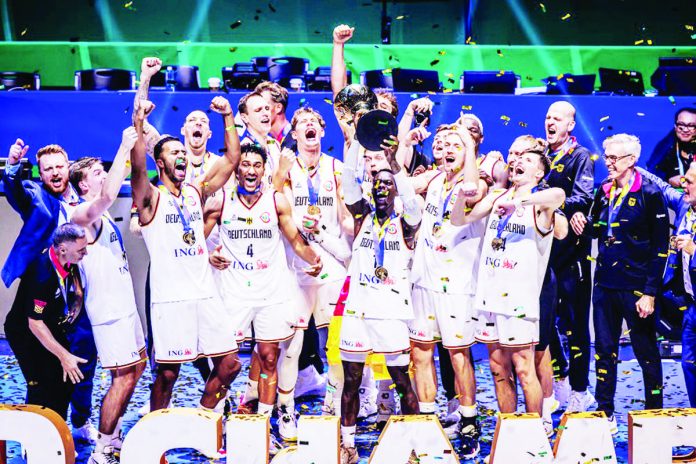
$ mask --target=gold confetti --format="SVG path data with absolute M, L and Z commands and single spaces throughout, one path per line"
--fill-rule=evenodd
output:
M 23 36 L 27 33 L 28 29 L 26 27 L 25 29 L 21 31 L 20 35 Z
M 544 4 L 543 3 L 539 3 L 539 5 L 543 13 L 546 13 L 546 8 Z
M 642 39 L 638 40 L 637 39 L 634 43 L 635 46 L 636 44 L 636 46 L 641 44 L 644 43 L 644 40 Z
M 394 19 L 398 20 L 402 20 L 406 18 L 408 16 L 406 15 L 402 15 L 398 16 Z
M 563 21 L 567 20 L 572 16 L 570 15 L 572 14 L 568 13 L 561 18 Z
M 462 109 L 469 111 L 473 110 L 471 105 L 464 105 L 463 104 Z
M 609 116 L 604 116 L 600 118 L 600 122 L 603 122 L 609 119 Z

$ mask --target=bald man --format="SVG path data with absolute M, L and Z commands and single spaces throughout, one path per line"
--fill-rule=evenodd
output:
M 568 401 L 566 412 L 585 412 L 595 401 L 591 393 L 587 390 L 590 358 L 589 313 L 591 289 L 590 262 L 586 259 L 590 252 L 591 241 L 586 237 L 580 237 L 571 230 L 564 240 L 554 240 L 549 264 L 557 276 L 558 314 L 560 326 L 567 336 L 571 351 L 568 362 L 559 342 L 552 351 L 556 359 L 556 367 L 560 367 L 556 387 L 556 399 L 562 404 Z M 548 153 L 551 163 L 551 169 L 546 179 L 549 186 L 562 188 L 567 196 L 562 208 L 568 219 L 577 212 L 588 213 L 593 200 L 594 180 L 594 163 L 588 149 L 580 145 L 572 134 L 576 124 L 574 107 L 566 101 L 558 101 L 551 104 L 546 114 L 545 125 L 546 139 L 549 146 Z

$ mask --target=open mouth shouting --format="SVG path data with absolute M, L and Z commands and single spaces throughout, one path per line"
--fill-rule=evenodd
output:
M 178 157 L 175 159 L 174 170 L 174 171 L 177 177 L 182 179 L 185 178 L 187 166 L 187 162 L 186 158 L 182 157 Z
M 314 128 L 310 127 L 305 132 L 305 137 L 308 143 L 314 143 L 318 141 L 317 132 L 318 131 Z

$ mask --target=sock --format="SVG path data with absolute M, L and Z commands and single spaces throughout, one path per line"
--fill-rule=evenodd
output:
M 204 406 L 200 403 L 199 402 L 198 409 L 200 409 L 207 412 L 214 412 L 214 409 L 212 408 L 208 408 Z
M 273 405 L 271 404 L 267 404 L 259 402 L 258 405 L 258 412 L 256 412 L 260 415 L 265 415 L 270 416 L 273 410 Z
M 116 429 L 112 434 L 108 434 L 100 432 L 98 434 L 96 443 L 94 451 L 95 453 L 99 453 L 103 452 L 105 447 L 111 446 L 112 441 L 118 434 L 118 429 Z
M 293 391 L 296 385 L 298 377 L 298 364 L 303 342 L 303 331 L 296 332 L 294 337 L 284 342 L 280 343 L 280 351 L 278 360 L 277 371 L 278 380 L 277 387 L 285 391 Z
M 462 416 L 463 417 L 476 417 L 477 413 L 477 407 L 475 403 L 474 405 L 468 406 L 463 405 L 459 405 L 458 410 Z
M 285 393 L 278 391 L 277 398 L 277 402 L 278 406 L 285 406 L 287 411 L 290 412 L 294 411 L 295 408 L 294 393 L 295 392 Z
M 551 409 L 555 399 L 553 395 L 551 396 L 543 399 L 542 408 L 542 418 L 546 420 L 551 420 Z
M 123 430 L 122 429 L 123 416 L 121 416 L 118 420 L 114 431 L 116 435 L 114 436 L 117 437 L 122 437 Z
M 341 430 L 342 446 L 346 448 L 355 448 L 355 443 L 356 425 L 353 426 L 341 426 Z
M 421 414 L 433 414 L 435 413 L 435 409 L 436 407 L 435 402 L 419 402 L 418 405 L 419 405 L 419 409 Z
M 253 400 L 258 399 L 258 381 L 256 381 L 249 379 L 247 385 L 242 402 L 245 404 Z

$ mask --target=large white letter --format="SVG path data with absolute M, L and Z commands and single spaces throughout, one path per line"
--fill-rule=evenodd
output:
M 268 459 L 270 424 L 270 417 L 263 415 L 231 415 L 227 422 L 227 458 L 228 462 L 236 464 L 268 464 Z
M 391 416 L 376 445 L 373 449 L 369 462 L 371 464 L 388 464 L 408 462 L 413 451 L 419 459 L 419 462 L 425 464 L 435 463 L 440 464 L 455 464 L 459 462 L 455 452 L 443 429 L 437 417 L 433 415 L 408 415 L 404 416 Z
M 553 464 L 572 464 L 590 462 L 598 462 L 604 464 L 616 464 L 617 460 L 614 446 L 606 415 L 601 411 L 595 412 L 571 413 L 564 414 L 560 423 L 554 449 L 555 460 Z
M 33 405 L 9 405 L 1 404 L 0 409 L 0 463 L 6 464 L 6 441 L 15 441 L 21 443 L 27 455 L 27 462 L 31 464 L 35 463 L 48 464 L 75 464 L 75 450 L 71 433 L 66 423 L 57 413 L 44 407 Z
M 194 408 L 174 408 L 155 411 L 148 414 L 137 422 L 133 428 L 128 432 L 121 451 L 121 464 L 151 464 L 163 461 L 163 456 L 166 451 L 176 448 L 194 448 L 209 456 L 216 455 L 222 446 L 222 415 Z
M 298 423 L 298 444 L 285 449 L 275 456 L 270 464 L 340 464 L 340 435 L 339 418 L 335 416 L 301 416 Z
M 696 409 L 691 408 L 676 408 L 672 409 L 633 411 L 628 413 L 629 464 L 670 464 L 674 462 L 696 462 L 696 451 L 685 457 L 673 460 L 673 447 L 681 446 L 696 447 Z
M 490 455 L 490 464 L 537 464 L 553 462 L 553 454 L 540 417 L 535 413 L 529 414 L 499 414 Z

